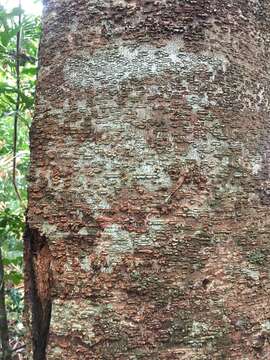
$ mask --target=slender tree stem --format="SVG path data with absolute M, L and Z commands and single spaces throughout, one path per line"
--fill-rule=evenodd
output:
M 4 272 L 4 268 L 2 254 L 1 245 L 0 247 L 0 334 L 2 349 L 2 355 L 1 359 L 6 360 L 11 360 L 12 356 L 12 352 L 9 343 L 9 334 L 7 316 L 5 301 L 5 291 Z M 17 187 L 16 178 L 16 164 L 17 142 L 17 137 L 18 123 L 20 100 L 20 45 L 21 29 L 20 31 L 21 23 L 21 12 L 20 10 L 18 19 L 19 31 L 17 32 L 16 47 L 16 80 L 17 92 L 16 107 L 14 117 L 14 123 L 13 146 L 13 167 L 12 178 L 14 187 L 16 194 L 21 202 L 21 197 Z M 21 9 L 21 0 L 19 0 L 19 9 Z
M 18 19 L 19 31 L 17 32 L 16 47 L 16 82 L 17 92 L 16 107 L 14 117 L 14 122 L 13 143 L 13 164 L 12 179 L 15 192 L 21 203 L 22 201 L 17 185 L 16 178 L 16 165 L 17 143 L 18 121 L 19 114 L 20 100 L 20 52 L 21 30 L 21 12 L 20 10 Z M 19 8 L 21 11 L 21 0 L 19 0 Z
M 11 358 L 11 350 L 9 344 L 9 335 L 7 317 L 5 302 L 5 292 L 4 273 L 4 269 L 2 256 L 1 245 L 0 247 L 0 333 L 2 348 L 2 358 L 0 359 L 6 360 L 10 360 Z

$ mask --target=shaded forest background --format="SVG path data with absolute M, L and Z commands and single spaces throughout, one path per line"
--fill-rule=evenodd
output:
M 3 340 L 7 335 L 12 358 L 22 360 L 25 349 L 22 340 L 24 329 L 22 321 L 23 311 L 23 247 L 22 236 L 24 228 L 24 219 L 27 202 L 27 172 L 29 160 L 29 132 L 33 111 L 36 78 L 38 45 L 40 34 L 40 17 L 26 14 L 18 2 L 19 6 L 9 10 L 0 5 L 0 249 L 0 297 L 2 291 L 2 304 L 0 298 L 0 311 L 1 345 L 0 350 L 1 358 L 8 359 L 5 355 Z M 7 316 L 8 334 L 6 333 L 4 321 Z M 3 274 L 1 268 L 5 270 Z

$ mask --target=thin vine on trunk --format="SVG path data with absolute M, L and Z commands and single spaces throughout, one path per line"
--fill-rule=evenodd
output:
M 21 28 L 20 30 L 21 24 L 21 11 L 20 11 L 19 10 L 18 21 L 19 29 L 17 33 L 16 46 L 16 83 L 17 91 L 16 106 L 14 118 L 14 123 L 13 144 L 13 160 L 12 179 L 15 192 L 21 203 L 22 201 L 17 185 L 16 178 L 16 165 L 17 147 L 17 143 L 18 121 L 19 116 L 20 98 L 20 48 Z M 21 4 L 21 0 L 19 0 L 19 9 L 21 10 Z

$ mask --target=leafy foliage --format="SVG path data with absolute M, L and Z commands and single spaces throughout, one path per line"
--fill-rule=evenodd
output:
M 24 213 L 27 201 L 26 176 L 29 159 L 29 148 L 28 135 L 33 111 L 38 51 L 38 43 L 40 35 L 40 18 L 27 15 L 18 7 L 8 11 L 0 5 L 0 244 L 2 251 L 5 270 L 6 298 L 7 311 L 13 338 L 18 336 L 22 329 L 21 319 L 23 303 L 23 281 L 22 260 L 23 252 L 22 237 L 24 226 Z M 18 115 L 18 129 L 16 163 L 16 182 L 22 201 L 21 203 L 16 195 L 12 181 L 14 134 L 14 120 L 18 92 L 20 100 Z M 16 62 L 18 58 L 20 66 L 20 86 L 18 90 L 16 68 Z M 20 30 L 20 52 L 17 54 L 17 34 Z M 17 19 L 21 16 L 21 26 Z

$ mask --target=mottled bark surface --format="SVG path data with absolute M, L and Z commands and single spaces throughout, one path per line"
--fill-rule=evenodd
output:
M 44 30 L 41 46 L 36 112 L 31 134 L 31 159 L 26 260 L 28 285 L 32 294 L 34 334 L 46 334 L 52 300 L 52 311 L 47 359 L 199 359 L 270 359 L 269 264 L 270 147 L 269 116 L 269 88 L 270 0 L 211 1 L 201 0 L 46 0 L 43 20 Z M 39 328 L 38 319 L 44 319 L 43 328 Z

